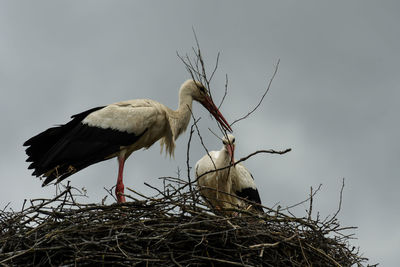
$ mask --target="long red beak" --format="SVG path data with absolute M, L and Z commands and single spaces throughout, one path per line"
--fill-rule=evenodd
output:
M 209 96 L 206 96 L 205 101 L 201 103 L 214 117 L 224 129 L 230 132 L 232 132 L 232 130 L 229 124 L 220 112 Z
M 234 144 L 227 144 L 226 147 L 228 152 L 230 156 L 231 162 L 229 163 L 234 164 Z

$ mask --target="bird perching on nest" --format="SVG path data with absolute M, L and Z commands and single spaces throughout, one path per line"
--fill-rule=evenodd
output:
M 235 146 L 235 137 L 230 134 L 222 138 L 223 146 L 220 151 L 211 151 L 205 155 L 196 163 L 195 168 L 197 182 L 202 196 L 211 207 L 219 211 L 234 208 L 249 209 L 263 213 L 262 207 L 256 204 L 261 204 L 261 200 L 252 175 L 241 163 L 235 164 L 234 156 Z M 217 170 L 223 168 L 225 169 L 219 170 Z
M 23 146 L 29 146 L 26 150 L 28 157 L 27 161 L 31 163 L 28 169 L 34 169 L 33 175 L 45 178 L 43 186 L 55 180 L 59 182 L 73 174 L 91 165 L 114 157 L 118 158 L 119 168 L 116 189 L 117 202 L 125 202 L 123 178 L 124 163 L 131 153 L 142 148 L 148 148 L 160 139 L 161 151 L 165 145 L 166 153 L 173 155 L 175 147 L 175 141 L 186 129 L 190 120 L 193 100 L 198 101 L 208 110 L 225 130 L 232 131 L 230 126 L 213 102 L 206 87 L 198 81 L 188 80 L 182 84 L 179 93 L 179 106 L 177 110 L 173 110 L 158 102 L 147 99 L 140 99 L 125 101 L 91 109 L 72 116 L 72 120 L 65 124 L 50 128 L 26 141 Z

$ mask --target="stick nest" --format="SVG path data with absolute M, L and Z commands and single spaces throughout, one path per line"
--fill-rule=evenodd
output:
M 76 189 L 67 186 L 61 193 L 52 199 L 44 199 L 30 200 L 30 207 L 24 207 L 18 212 L 1 210 L 0 221 L 0 265 L 9 266 L 32 266 L 51 265 L 55 266 L 98 265 L 133 266 L 131 265 L 170 266 L 294 266 L 361 266 L 368 260 L 360 256 L 358 249 L 351 247 L 348 242 L 351 237 L 341 232 L 354 227 L 341 228 L 335 216 L 324 221 L 307 217 L 299 218 L 266 208 L 264 215 L 238 209 L 233 217 L 212 213 L 203 203 L 196 190 L 184 190 L 185 186 L 168 184 L 162 191 L 153 187 L 158 193 L 153 197 L 147 197 L 140 194 L 141 200 L 130 196 L 132 201 L 122 204 L 105 205 L 101 204 L 78 204 Z

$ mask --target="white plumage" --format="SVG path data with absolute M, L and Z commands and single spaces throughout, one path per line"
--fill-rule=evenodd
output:
M 223 170 L 212 171 L 230 165 L 229 157 L 221 155 L 227 153 L 225 146 L 219 151 L 211 151 L 200 159 L 196 164 L 195 167 L 197 182 L 200 189 L 200 193 L 212 209 L 214 208 L 218 210 L 225 210 L 233 207 L 232 204 L 234 201 L 231 194 L 232 186 L 232 180 L 229 174 L 231 168 L 227 168 Z M 204 174 L 208 172 L 211 173 Z
M 217 210 L 233 208 L 249 208 L 263 212 L 262 207 L 255 204 L 251 204 L 251 202 L 261 204 L 260 196 L 251 173 L 240 163 L 228 168 L 217 171 L 212 171 L 226 167 L 234 163 L 235 137 L 229 133 L 223 140 L 223 148 L 219 151 L 212 151 L 202 157 L 195 165 L 196 178 L 202 195 L 212 208 L 216 208 Z M 241 198 L 249 200 L 250 202 L 241 199 Z
M 161 151 L 164 146 L 167 154 L 174 155 L 175 141 L 186 129 L 190 120 L 193 100 L 197 101 L 205 107 L 226 130 L 232 131 L 229 125 L 211 99 L 206 88 L 199 82 L 192 80 L 188 80 L 182 84 L 179 93 L 179 105 L 177 110 L 173 110 L 158 102 L 147 99 L 140 99 L 120 102 L 101 107 L 94 108 L 72 116 L 72 120 L 68 123 L 51 128 L 31 138 L 24 143 L 28 157 L 27 161 L 32 162 L 28 168 L 34 169 L 33 175 L 46 178 L 43 186 L 54 180 L 58 182 L 86 167 L 98 162 L 114 157 L 118 157 L 119 167 L 116 192 L 118 202 L 125 202 L 123 181 L 122 183 L 124 163 L 131 153 L 142 148 L 148 148 L 160 139 Z

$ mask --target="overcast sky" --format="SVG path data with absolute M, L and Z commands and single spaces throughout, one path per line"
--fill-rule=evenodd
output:
M 261 106 L 250 118 L 234 125 L 238 158 L 260 149 L 294 149 L 287 155 L 257 155 L 244 163 L 255 177 L 264 205 L 273 206 L 278 203 L 284 207 L 301 201 L 307 197 L 311 186 L 323 185 L 314 202 L 314 210 L 326 216 L 335 212 L 338 204 L 342 178 L 345 178 L 343 205 L 339 218 L 343 226 L 357 226 L 356 238 L 351 245 L 359 246 L 366 257 L 385 266 L 397 266 L 400 245 L 399 210 L 400 164 L 399 85 L 400 5 L 397 1 L 200 1 L 0 1 L 0 84 L 1 110 L 0 209 L 10 202 L 10 207 L 19 210 L 24 199 L 51 197 L 55 191 L 53 185 L 42 189 L 40 180 L 31 176 L 22 143 L 30 137 L 54 125 L 67 122 L 70 116 L 92 107 L 135 98 L 151 98 L 176 109 L 178 88 L 189 76 L 175 52 L 190 53 L 194 42 L 192 26 L 196 31 L 210 71 L 217 54 L 221 52 L 219 67 L 212 85 L 215 100 L 218 104 L 223 94 L 226 73 L 229 78 L 229 92 L 221 111 L 230 122 L 247 113 L 258 101 L 272 75 L 276 61 L 281 60 L 278 72 L 271 89 Z M 158 143 L 146 151 L 137 151 L 127 160 L 124 184 L 146 194 L 151 194 L 143 182 L 160 185 L 159 176 L 175 176 L 178 167 L 186 171 L 186 146 L 189 136 L 187 132 L 178 139 L 175 160 L 159 154 Z M 110 160 L 90 167 L 70 177 L 73 186 L 87 188 L 90 202 L 99 202 L 106 194 L 104 187 L 111 188 L 116 182 L 117 160 Z M 216 124 L 197 103 L 194 107 L 195 115 L 202 118 L 199 125 L 209 150 L 220 150 L 221 144 L 206 128 L 216 129 Z M 192 166 L 205 152 L 196 138 L 192 144 L 191 161 Z

